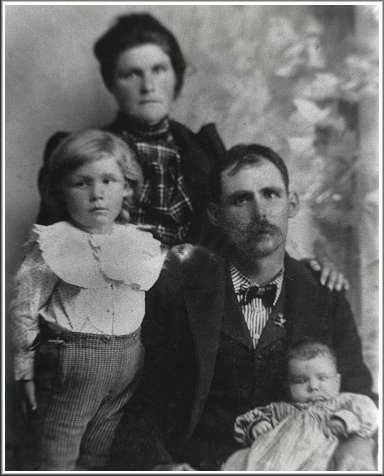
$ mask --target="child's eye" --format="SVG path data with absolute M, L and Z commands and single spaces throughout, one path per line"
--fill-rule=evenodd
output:
M 111 177 L 103 179 L 103 183 L 106 184 L 108 184 L 113 183 L 117 181 L 115 178 Z
M 82 188 L 86 186 L 87 185 L 85 181 L 78 181 L 74 183 L 74 186 L 78 188 Z
M 328 380 L 329 377 L 325 375 L 321 376 L 319 376 L 319 379 L 320 381 L 324 381 Z

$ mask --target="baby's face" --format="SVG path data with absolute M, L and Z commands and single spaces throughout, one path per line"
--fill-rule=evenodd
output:
M 337 396 L 340 389 L 340 376 L 337 371 L 333 362 L 327 355 L 318 355 L 310 360 L 290 359 L 288 366 L 288 380 L 291 400 L 295 402 L 312 402 L 325 400 Z

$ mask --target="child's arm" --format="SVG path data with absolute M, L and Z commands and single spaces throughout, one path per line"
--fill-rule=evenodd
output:
M 245 446 L 250 445 L 257 436 L 272 429 L 284 418 L 292 413 L 293 409 L 292 405 L 282 402 L 272 403 L 264 407 L 258 407 L 248 412 L 237 417 L 234 426 L 234 438 Z
M 14 351 L 14 374 L 15 380 L 19 380 L 30 381 L 34 379 L 34 358 L 36 343 L 39 331 L 39 325 L 38 318 L 40 310 L 49 299 L 58 280 L 56 276 L 48 267 L 43 260 L 37 243 L 36 242 L 31 245 L 30 250 L 16 275 L 14 280 L 15 294 L 10 306 L 11 313 L 10 318 Z
M 266 425 L 271 425 L 272 414 L 271 409 L 271 405 L 267 405 L 269 406 L 255 408 L 237 417 L 235 422 L 234 429 L 234 439 L 245 446 L 249 446 L 254 439 L 252 433 L 252 428 L 256 425 L 264 421 Z
M 341 408 L 330 416 L 329 425 L 331 432 L 337 435 L 346 437 L 352 434 L 356 434 L 362 437 L 368 438 L 374 435 L 377 430 L 378 422 L 378 414 L 376 406 L 370 398 L 364 395 L 348 393 L 341 394 Z

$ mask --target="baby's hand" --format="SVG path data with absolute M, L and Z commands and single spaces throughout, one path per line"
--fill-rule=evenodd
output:
M 271 430 L 272 426 L 270 422 L 266 420 L 263 420 L 259 422 L 255 424 L 254 424 L 251 430 L 251 434 L 253 438 L 254 439 L 255 439 L 260 435 Z
M 338 437 L 343 437 L 347 436 L 346 427 L 345 423 L 339 418 L 331 418 L 329 422 L 329 429 L 332 434 Z

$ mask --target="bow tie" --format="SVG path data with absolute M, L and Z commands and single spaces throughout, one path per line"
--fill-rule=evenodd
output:
M 243 288 L 238 291 L 238 294 L 241 295 L 241 304 L 246 305 L 250 302 L 255 298 L 262 299 L 263 303 L 266 307 L 271 307 L 273 304 L 276 296 L 277 288 L 277 284 L 268 284 L 263 286 L 255 286 L 257 285 L 246 287 L 248 288 Z

